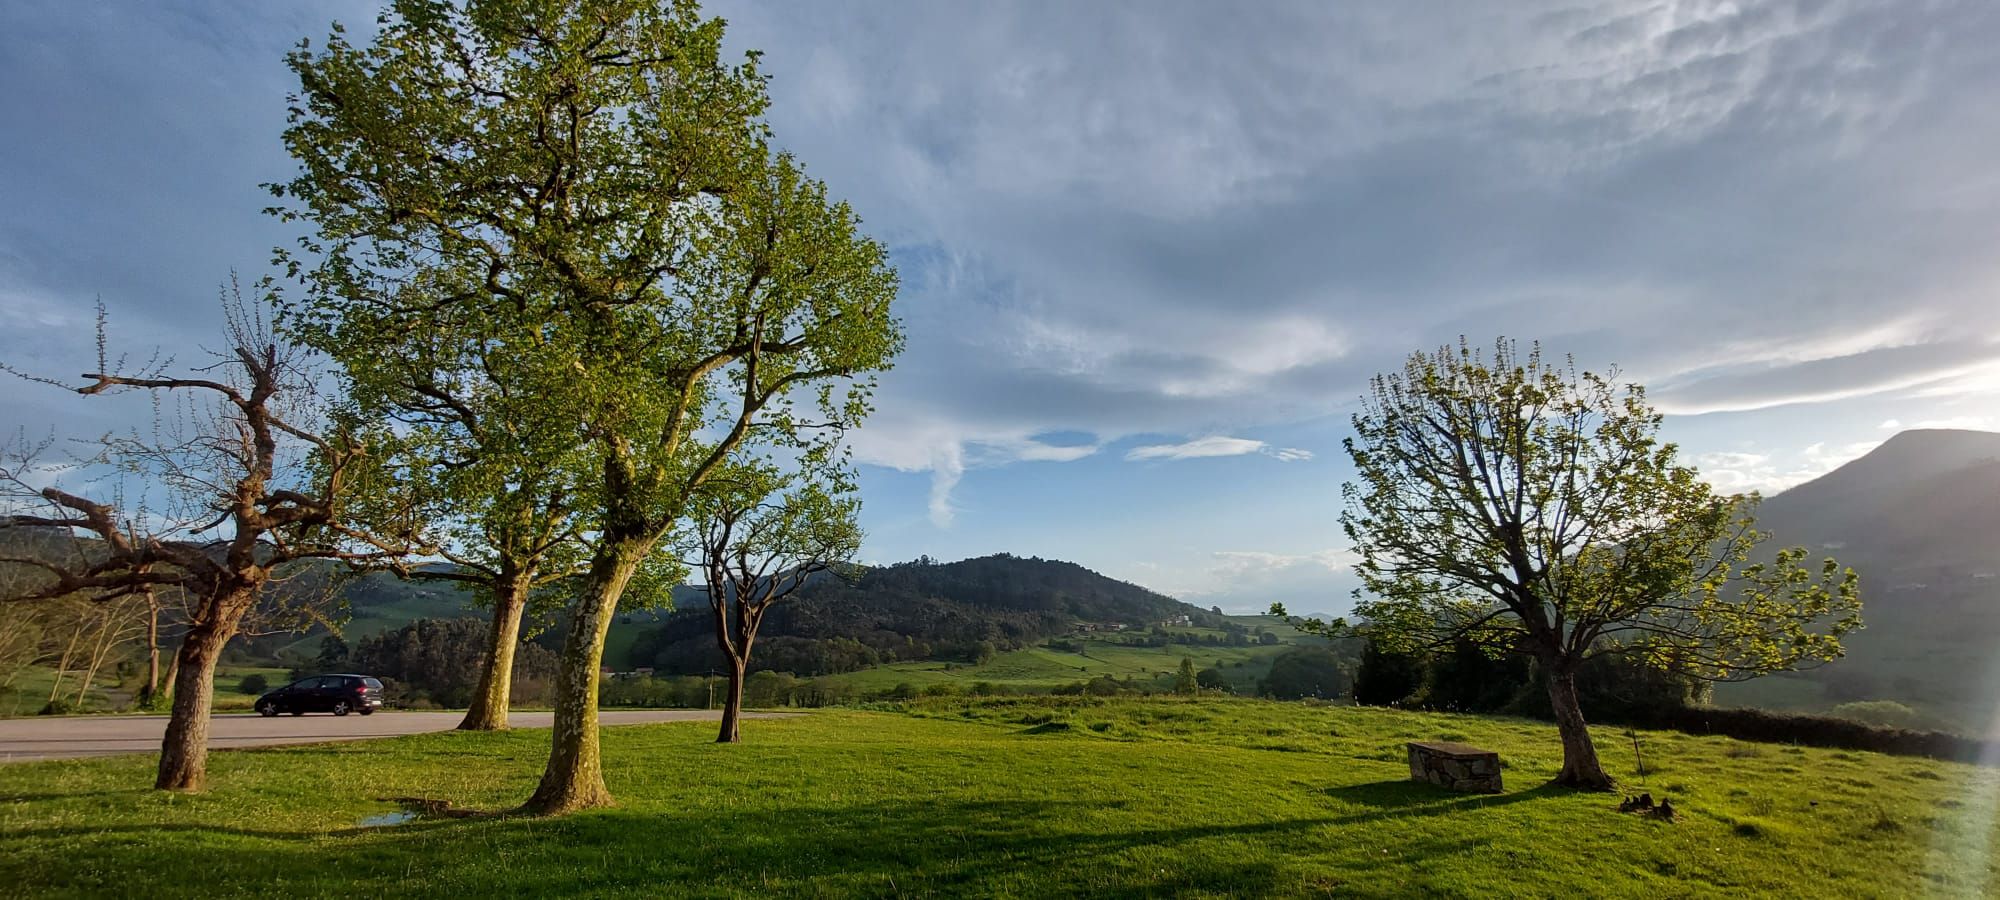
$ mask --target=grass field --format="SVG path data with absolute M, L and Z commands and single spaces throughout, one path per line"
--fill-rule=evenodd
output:
M 524 799 L 538 773 L 547 733 L 441 734 L 366 743 L 216 753 L 211 793 L 184 797 L 147 792 L 151 760 L 132 757 L 0 766 L 0 881 L 6 893 L 72 895 L 144 892 L 164 896 L 538 895 L 646 896 L 823 895 L 917 896 L 1398 895 L 1865 896 L 1978 895 L 2000 885 L 1990 855 L 1995 772 L 1933 761 L 1645 733 L 1646 789 L 1673 797 L 1682 819 L 1666 824 L 1616 812 L 1615 797 L 1544 788 L 1558 761 L 1552 727 L 1538 722 L 1261 702 L 1013 698 L 919 703 L 911 712 L 822 711 L 793 719 L 746 723 L 744 745 L 712 745 L 706 723 L 606 730 L 606 777 L 621 806 L 552 821 L 493 816 L 363 829 L 361 820 L 397 809 L 386 797 L 421 796 L 497 810 Z M 1405 781 L 1404 740 L 1467 740 L 1502 752 L 1510 790 L 1499 796 L 1459 796 Z M 1639 789 L 1629 742 L 1608 730 L 1599 738 L 1614 773 Z
M 0 718 L 37 715 L 46 704 L 55 673 L 52 667 L 33 667 L 26 670 L 7 689 L 0 689 Z M 215 681 L 214 704 L 218 711 L 248 710 L 254 705 L 255 696 L 241 693 L 238 688 L 243 678 L 251 674 L 263 674 L 271 687 L 283 686 L 289 679 L 289 669 L 262 666 L 223 665 L 218 667 Z M 133 711 L 131 704 L 145 683 L 142 674 L 134 674 L 121 683 L 114 673 L 100 673 L 89 694 L 88 703 L 80 712 L 91 713 Z M 72 685 L 80 675 L 73 673 L 65 678 Z
M 982 665 L 928 661 L 894 663 L 825 678 L 829 681 L 847 683 L 864 692 L 888 689 L 905 682 L 919 689 L 935 684 L 952 684 L 963 688 L 982 681 L 1017 689 L 1048 689 L 1106 675 L 1159 687 L 1169 686 L 1183 656 L 1194 660 L 1198 669 L 1218 665 L 1235 688 L 1248 691 L 1270 669 L 1271 659 L 1287 647 L 1229 647 L 1172 645 L 1165 647 L 1141 647 L 1101 641 L 1078 641 L 1079 652 L 1066 652 L 1039 646 L 1004 652 Z

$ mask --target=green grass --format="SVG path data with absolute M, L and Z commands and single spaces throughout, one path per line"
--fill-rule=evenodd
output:
M 790 720 L 746 722 L 744 745 L 716 746 L 708 723 L 606 729 L 606 777 L 621 806 L 552 821 L 505 817 L 424 820 L 391 828 L 356 828 L 362 818 L 396 809 L 382 797 L 425 796 L 476 808 L 505 809 L 529 793 L 546 749 L 547 732 L 429 735 L 385 741 L 215 754 L 211 793 L 186 797 L 149 792 L 150 759 L 135 757 L 0 766 L 0 876 L 8 894 L 87 895 L 144 891 L 157 896 L 582 895 L 602 896 L 867 895 L 929 896 L 1404 895 L 1856 896 L 1979 895 L 2000 886 L 1989 855 L 1996 772 L 1934 761 L 1644 733 L 1648 790 L 1672 797 L 1683 817 L 1670 825 L 1615 812 L 1616 797 L 1545 788 L 1558 762 L 1553 728 L 1539 722 L 1260 702 L 1009 698 L 919 703 L 912 714 L 826 710 Z M 1502 752 L 1509 792 L 1496 796 L 1455 795 L 1405 781 L 1404 740 L 1467 740 Z M 1613 773 L 1639 789 L 1628 742 L 1607 728 L 1599 738 Z
M 1119 643 L 1114 640 L 1073 640 L 1080 650 L 1074 653 L 1038 646 L 1000 653 L 984 665 L 930 661 L 894 663 L 824 678 L 829 681 L 849 684 L 863 692 L 887 690 L 905 682 L 919 689 L 942 683 L 965 688 L 982 681 L 1017 689 L 1045 690 L 1106 675 L 1161 687 L 1169 684 L 1183 657 L 1192 658 L 1199 669 L 1219 665 L 1234 689 L 1249 691 L 1270 668 L 1272 658 L 1290 648 L 1286 645 L 1237 647 L 1172 645 L 1164 647 L 1144 647 Z
M 33 667 L 24 671 L 9 688 L 0 689 L 0 718 L 37 715 L 46 704 L 55 673 L 53 667 Z M 219 711 L 238 711 L 251 709 L 256 696 L 239 693 L 238 686 L 244 677 L 254 673 L 264 674 L 270 687 L 282 686 L 289 681 L 289 669 L 250 665 L 223 665 L 218 667 L 215 679 L 214 708 Z M 132 704 L 144 684 L 143 672 L 135 673 L 121 683 L 115 672 L 104 671 L 94 682 L 83 713 L 136 712 Z M 66 685 L 74 685 L 81 674 L 73 672 L 65 678 Z M 65 696 L 72 696 L 72 688 L 65 687 Z

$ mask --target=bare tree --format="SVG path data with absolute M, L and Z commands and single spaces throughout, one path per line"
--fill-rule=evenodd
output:
M 176 655 L 173 701 L 154 786 L 164 790 L 200 790 L 204 782 L 215 667 L 227 642 L 238 634 L 276 572 L 303 559 L 336 559 L 359 563 L 399 555 L 391 545 L 340 526 L 340 501 L 351 490 L 363 446 L 348 428 L 331 427 L 301 352 L 279 340 L 233 282 L 224 295 L 227 347 L 185 377 L 170 377 L 171 360 L 154 359 L 137 374 L 122 374 L 106 359 L 102 310 L 99 319 L 99 369 L 70 390 L 87 397 L 126 391 L 152 391 L 157 409 L 176 403 L 179 415 L 158 416 L 150 434 L 133 432 L 101 438 L 95 454 L 72 467 L 165 493 L 164 505 L 121 502 L 126 492 L 114 484 L 105 500 L 38 483 L 46 473 L 35 446 L 16 447 L 0 465 L 0 496 L 15 513 L 0 517 L 0 530 L 43 528 L 78 538 L 65 553 L 14 553 L 1 560 L 39 573 L 0 601 L 29 601 L 76 595 L 104 604 L 164 589 L 185 598 L 185 633 Z

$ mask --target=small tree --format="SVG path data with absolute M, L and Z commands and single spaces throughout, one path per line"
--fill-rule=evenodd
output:
M 1180 663 L 1175 678 L 1174 689 L 1177 694 L 1188 696 L 1198 695 L 1200 688 L 1198 677 L 1192 659 L 1184 656 Z
M 262 673 L 253 673 L 242 678 L 237 687 L 238 693 L 249 695 L 260 695 L 268 689 L 268 680 Z
M 1766 536 L 1754 529 L 1755 496 L 1720 496 L 1656 436 L 1662 417 L 1646 404 L 1642 387 L 1544 362 L 1537 348 L 1523 356 L 1501 339 L 1489 360 L 1465 343 L 1412 357 L 1401 372 L 1377 377 L 1346 445 L 1359 474 L 1347 487 L 1343 525 L 1360 556 L 1362 631 L 1389 651 L 1474 642 L 1493 652 L 1526 651 L 1540 664 L 1565 753 L 1557 783 L 1583 788 L 1609 789 L 1579 704 L 1576 676 L 1584 662 L 1602 654 L 1624 654 L 1701 678 L 1731 680 L 1822 663 L 1841 655 L 1841 637 L 1860 625 L 1857 577 L 1828 558 L 1815 573 L 1803 566 L 1804 549 L 1781 549 L 1765 562 L 1749 561 Z M 1308 630 L 1329 631 L 1328 623 L 1306 622 Z
M 859 505 L 846 472 L 817 464 L 803 471 L 821 476 L 789 475 L 769 464 L 738 465 L 710 482 L 711 494 L 705 500 L 693 529 L 695 559 L 690 561 L 703 575 L 717 642 L 724 656 L 729 680 L 717 742 L 740 742 L 740 720 L 747 667 L 759 628 L 769 608 L 804 586 L 810 579 L 850 559 L 858 551 L 861 533 L 854 517 Z

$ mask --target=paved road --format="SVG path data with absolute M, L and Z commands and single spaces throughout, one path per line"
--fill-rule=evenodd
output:
M 214 715 L 209 744 L 214 749 L 371 739 L 450 730 L 462 719 L 462 712 L 384 712 L 368 716 L 315 714 L 266 718 L 250 713 Z M 0 762 L 136 753 L 157 753 L 168 718 L 164 716 L 82 716 L 0 719 Z M 717 721 L 719 711 L 673 710 L 601 710 L 599 719 L 604 726 L 686 721 Z M 553 716 L 550 712 L 516 712 L 509 716 L 515 728 L 548 728 Z M 763 718 L 774 714 L 746 713 L 745 718 Z

